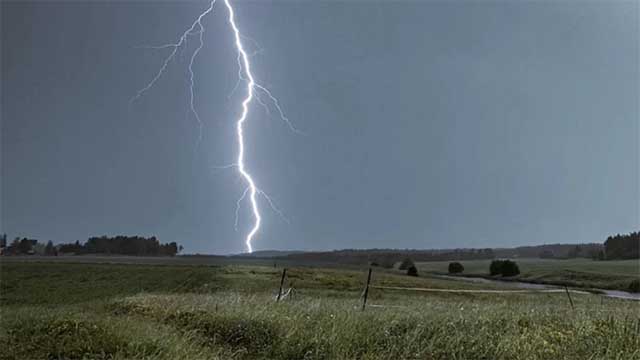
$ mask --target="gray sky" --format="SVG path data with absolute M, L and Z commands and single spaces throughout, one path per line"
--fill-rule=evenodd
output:
M 483 2 L 236 1 L 238 27 L 265 50 L 251 59 L 255 76 L 278 97 L 286 114 L 306 136 L 294 134 L 276 117 L 268 117 L 260 106 L 253 106 L 246 128 L 247 164 L 260 187 L 270 194 L 291 222 L 285 223 L 261 201 L 265 222 L 253 245 L 256 249 L 413 248 L 497 247 L 560 242 L 602 242 L 609 234 L 639 229 L 639 4 L 634 1 Z M 187 252 L 243 252 L 243 238 L 252 222 L 247 204 L 241 209 L 239 232 L 234 231 L 235 202 L 244 189 L 236 170 L 213 167 L 234 162 L 237 149 L 234 127 L 244 92 L 230 94 L 236 81 L 237 65 L 225 8 L 219 2 L 214 14 L 205 18 L 205 45 L 196 63 L 196 104 L 204 123 L 203 140 L 196 150 L 197 123 L 188 112 L 187 63 L 193 46 L 187 49 L 144 97 L 130 106 L 129 99 L 153 77 L 169 50 L 139 49 L 139 45 L 156 45 L 176 41 L 208 3 L 155 1 L 109 2 L 2 1 L 2 140 L 1 232 L 57 242 L 81 240 L 101 234 L 157 235 L 161 241 L 179 241 Z

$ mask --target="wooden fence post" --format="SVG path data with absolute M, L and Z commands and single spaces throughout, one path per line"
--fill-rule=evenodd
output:
M 281 297 L 282 293 L 282 289 L 284 282 L 286 274 L 287 269 L 285 268 L 284 267 L 282 274 L 279 289 L 276 301 L 279 301 Z
M 565 286 L 565 290 L 569 300 L 572 310 L 574 310 L 574 305 L 567 286 Z
M 366 286 L 364 292 L 362 308 L 362 311 L 366 310 L 365 309 L 368 295 L 369 287 L 371 279 L 372 272 L 372 268 L 370 267 L 368 271 L 367 281 Z

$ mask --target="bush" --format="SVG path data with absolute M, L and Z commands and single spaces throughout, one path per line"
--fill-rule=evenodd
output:
M 418 276 L 418 272 L 416 267 L 415 266 L 414 264 L 407 269 L 407 275 L 412 276 Z
M 512 276 L 519 275 L 520 271 L 518 266 L 514 261 L 506 260 L 503 262 L 502 269 L 502 276 Z
M 495 275 L 510 276 L 514 276 L 520 274 L 519 266 L 514 261 L 508 260 L 495 260 L 491 262 L 490 269 L 490 275 L 495 276 Z
M 464 271 L 464 267 L 461 263 L 457 262 L 451 262 L 448 267 L 448 272 L 452 274 L 457 273 L 461 273 Z
M 410 258 L 405 258 L 402 262 L 399 267 L 400 270 L 408 270 L 410 267 L 415 266 L 413 262 Z
M 502 274 L 502 268 L 503 260 L 495 260 L 491 262 L 490 267 L 490 275 L 492 276 L 500 274 Z
M 636 280 L 631 281 L 628 288 L 629 292 L 635 293 L 639 293 L 640 291 L 640 280 L 638 279 L 634 279 Z

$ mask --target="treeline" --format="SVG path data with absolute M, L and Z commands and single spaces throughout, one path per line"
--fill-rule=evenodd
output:
M 619 259 L 636 259 L 640 258 L 640 232 L 631 232 L 633 233 L 622 235 L 618 234 L 614 236 L 609 236 L 604 243 L 604 248 L 606 259 L 610 260 Z
M 7 246 L 6 241 L 6 235 L 0 237 L 0 253 L 3 255 L 38 255 L 55 256 L 61 254 L 73 254 L 77 255 L 86 254 L 111 254 L 141 256 L 173 256 L 180 252 L 183 248 L 175 242 L 161 244 L 155 236 L 148 238 L 137 236 L 92 237 L 82 244 L 79 240 L 73 243 L 65 243 L 54 245 L 50 240 L 45 244 L 38 243 L 36 239 L 21 238 L 17 237 Z
M 417 262 L 432 261 L 461 260 L 492 259 L 496 256 L 492 249 L 487 248 L 485 249 L 466 249 L 444 250 L 418 250 L 378 249 L 369 249 L 365 250 L 351 249 L 340 250 L 324 252 L 307 252 L 290 254 L 279 258 L 299 261 L 321 263 L 333 263 L 354 265 L 371 264 L 383 267 L 392 267 L 397 262 L 410 258 Z
M 6 233 L 0 240 L 0 246 L 3 255 L 23 255 L 44 254 L 45 250 L 53 253 L 53 245 L 50 241 L 45 248 L 43 244 L 38 244 L 38 241 L 34 239 L 22 238 L 16 237 L 7 247 L 6 242 Z
M 597 243 L 586 243 L 584 244 L 549 244 L 533 246 L 523 246 L 514 248 L 502 249 L 494 249 L 497 258 L 537 258 L 558 259 L 585 258 L 598 259 L 603 257 L 604 251 L 603 244 Z
M 155 236 L 148 238 L 137 236 L 121 236 L 109 237 L 105 236 L 99 237 L 91 237 L 82 245 L 78 240 L 74 243 L 63 244 L 59 245 L 59 252 L 63 253 L 86 254 L 114 254 L 138 256 L 174 256 L 183 248 L 175 242 L 161 244 Z
M 551 244 L 510 248 L 458 249 L 415 250 L 409 249 L 350 249 L 320 252 L 302 252 L 272 257 L 312 263 L 323 263 L 357 265 L 371 264 L 375 266 L 388 267 L 407 258 L 410 258 L 417 262 L 438 261 L 485 260 L 512 258 L 536 258 L 559 259 L 586 258 L 596 260 L 607 260 L 640 258 L 638 254 L 640 241 L 639 237 L 640 231 L 626 235 L 618 235 L 608 238 L 604 244 L 598 243 L 572 244 Z

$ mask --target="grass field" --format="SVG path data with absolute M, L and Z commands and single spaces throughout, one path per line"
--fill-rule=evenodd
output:
M 620 290 L 627 290 L 632 280 L 640 278 L 640 262 L 636 260 L 598 261 L 582 259 L 557 260 L 553 259 L 515 259 L 522 273 L 516 278 L 522 281 L 578 287 Z M 488 276 L 491 260 L 459 261 L 464 265 L 464 275 L 475 275 Z M 446 273 L 449 261 L 444 262 L 423 262 L 416 264 L 419 270 L 426 273 Z
M 640 303 L 588 295 L 574 295 L 575 310 L 571 310 L 565 294 L 473 294 L 429 293 L 371 289 L 368 308 L 361 312 L 361 296 L 366 275 L 365 269 L 290 268 L 286 286 L 294 285 L 294 296 L 278 303 L 274 299 L 282 269 L 271 266 L 226 265 L 222 266 L 90 264 L 3 261 L 0 265 L 0 359 L 640 359 Z M 469 284 L 427 277 L 409 277 L 391 272 L 374 271 L 373 285 L 449 289 L 485 289 L 485 284 Z

